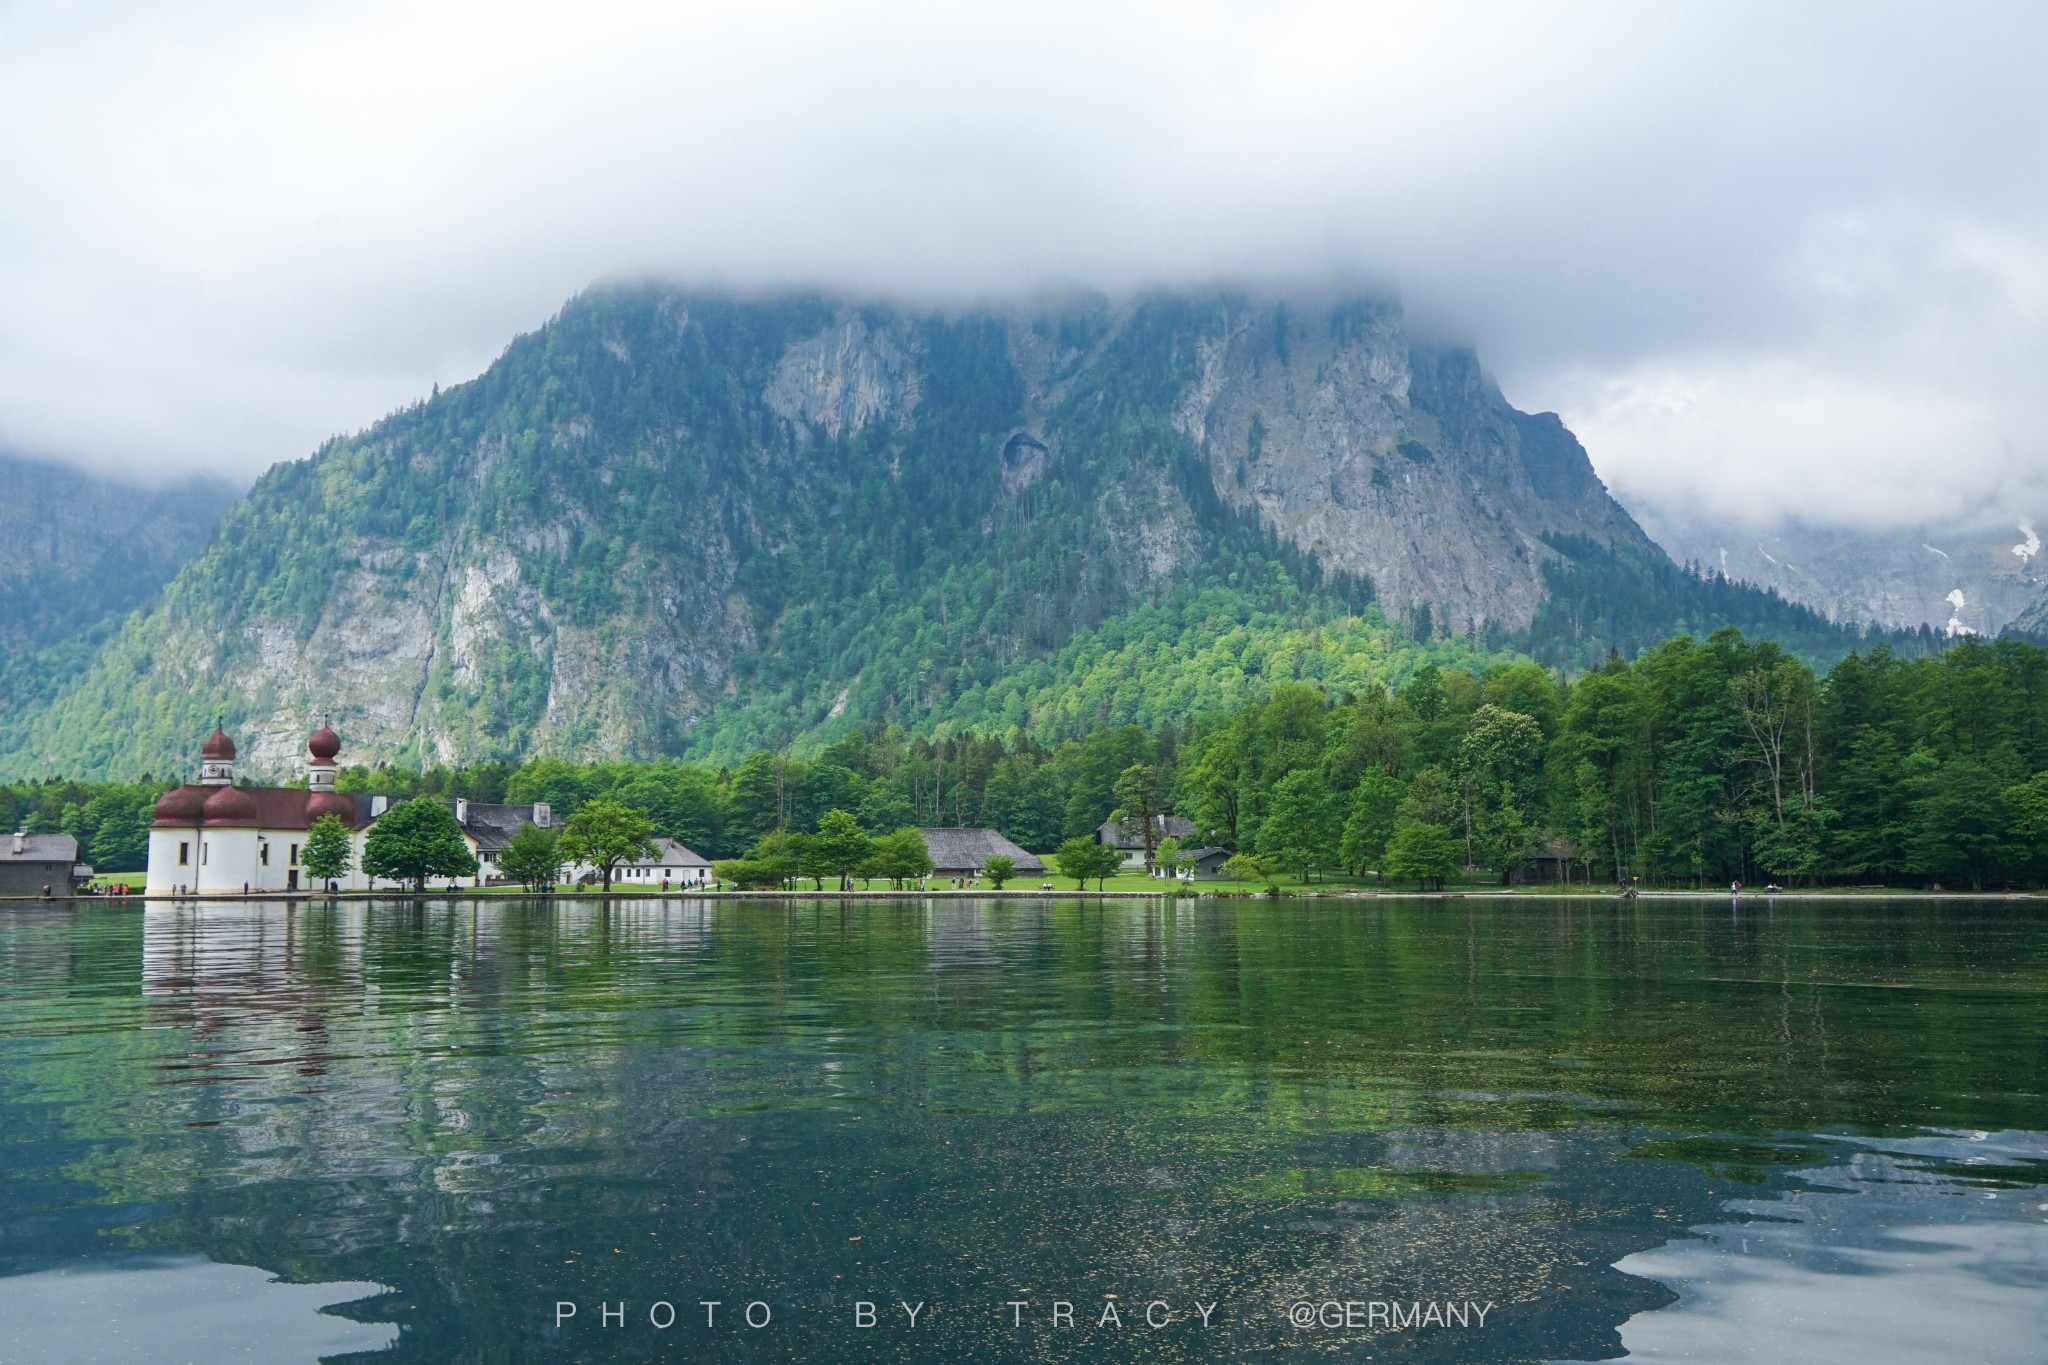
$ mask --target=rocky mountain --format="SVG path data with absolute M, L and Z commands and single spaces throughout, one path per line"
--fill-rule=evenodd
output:
M 1967 632 L 1995 635 L 2016 619 L 2048 584 L 2042 541 L 2033 520 L 2017 516 L 1877 530 L 1791 521 L 1764 529 L 1703 519 L 1671 509 L 1641 507 L 1636 510 L 1654 539 L 1678 561 L 1700 564 L 1739 580 L 1771 589 L 1838 622 L 1874 622 L 1899 629 L 1929 626 L 1946 636 Z
M 1176 399 L 1175 424 L 1200 451 L 1217 495 L 1328 565 L 1368 579 L 1386 610 L 1408 616 L 1426 607 L 1454 630 L 1469 632 L 1490 623 L 1526 628 L 1545 594 L 1539 567 L 1554 556 L 1543 536 L 1576 535 L 1648 552 L 1649 541 L 1601 484 L 1581 446 L 1554 414 L 1526 415 L 1508 406 L 1470 351 L 1411 347 L 1396 310 L 1384 306 L 1304 319 L 1283 308 L 1238 310 L 1195 339 L 1193 374 Z
M 218 711 L 228 715 L 258 770 L 287 770 L 314 713 L 330 714 L 357 761 L 433 762 L 537 753 L 716 755 L 819 738 L 873 719 L 1043 732 L 1182 712 L 1334 651 L 1488 650 L 1539 636 L 1595 652 L 1632 643 L 1597 602 L 1561 607 L 1560 583 L 1635 602 L 1641 630 L 1716 624 L 1766 600 L 1715 586 L 1674 622 L 1669 585 L 1682 578 L 1611 497 L 1561 423 L 1509 408 L 1469 351 L 1417 344 L 1387 300 L 1304 306 L 1221 295 L 1079 300 L 1034 310 L 934 314 L 820 297 L 741 300 L 651 286 L 594 290 L 512 345 L 483 375 L 266 474 L 151 609 L 132 618 L 58 694 L 0 720 L 0 770 L 89 773 L 175 768 Z
M 2048 589 L 2044 589 L 2042 593 L 2019 614 L 2010 624 L 2009 629 L 2016 633 L 2028 636 L 2039 641 L 2048 642 Z
M 154 487 L 96 477 L 63 465 L 0 455 L 0 577 L 0 663 L 76 636 L 111 616 L 121 616 L 152 595 L 201 548 L 238 494 L 226 481 L 200 478 Z
M 96 477 L 65 466 L 0 454 L 0 589 L 0 711 L 17 716 L 33 713 L 86 665 L 127 614 L 153 597 L 182 565 L 198 553 L 237 494 L 225 481 L 197 478 L 155 487 Z

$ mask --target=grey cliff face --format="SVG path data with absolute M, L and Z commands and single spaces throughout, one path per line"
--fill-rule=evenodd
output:
M 2048 641 L 2048 588 L 2044 590 L 2010 625 L 2014 631 L 2042 641 Z
M 539 583 L 569 548 L 565 523 L 511 519 L 486 529 L 469 520 L 452 524 L 443 543 L 414 554 L 397 544 L 358 542 L 311 630 L 287 614 L 257 614 L 239 627 L 231 685 L 241 695 L 270 702 L 245 720 L 247 761 L 258 771 L 289 774 L 302 766 L 308 717 L 330 709 L 347 718 L 348 760 L 455 764 L 508 748 L 498 701 L 522 677 L 542 691 L 540 710 L 515 740 L 517 750 L 601 756 L 650 752 L 659 746 L 661 718 L 702 716 L 721 696 L 730 659 L 755 643 L 751 605 L 732 598 L 738 556 L 719 534 L 708 531 L 694 539 L 692 558 L 653 557 L 618 566 L 637 585 L 616 614 L 595 622 L 552 607 Z M 205 679 L 218 658 L 204 634 L 167 641 L 160 664 Z M 563 508 L 570 522 L 588 519 L 591 508 Z
M 2048 584 L 2036 522 L 2026 516 L 1987 517 L 1964 522 L 1877 530 L 1809 524 L 1796 520 L 1762 530 L 1657 508 L 1644 514 L 1654 537 L 1674 557 L 1762 586 L 1846 625 L 1870 621 L 1892 627 L 1929 627 L 1942 634 L 1996 634 L 2017 620 Z
M 815 429 L 832 438 L 859 431 L 874 422 L 895 426 L 907 421 L 917 405 L 921 378 L 914 353 L 916 341 L 902 326 L 873 327 L 869 318 L 845 312 L 819 333 L 792 341 L 777 363 L 765 394 L 766 404 L 779 416 L 794 425 Z
M 1549 532 L 1652 552 L 1641 530 L 1607 493 L 1575 438 L 1550 414 L 1531 416 L 1510 408 L 1469 351 L 1422 348 L 1408 342 L 1395 307 L 1380 304 L 1318 314 L 1273 307 L 1235 310 L 1223 328 L 1202 340 L 1200 377 L 1183 392 L 1179 423 L 1208 459 L 1217 493 L 1233 506 L 1253 510 L 1290 540 L 1332 566 L 1368 576 L 1390 616 L 1428 606 L 1436 619 L 1462 631 L 1493 624 L 1526 627 L 1544 595 L 1539 565 L 1554 554 L 1540 539 Z

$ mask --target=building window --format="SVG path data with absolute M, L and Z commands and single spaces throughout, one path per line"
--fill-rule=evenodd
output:
M 299 852 L 300 846 L 295 843 L 289 845 L 289 865 L 296 866 L 299 864 Z
M 209 845 L 208 841 L 201 840 L 201 865 L 204 866 L 208 864 Z
M 269 855 L 270 849 L 268 843 L 261 843 L 259 846 L 259 861 L 262 866 L 269 867 Z
M 189 866 L 190 856 L 190 841 L 179 841 L 178 848 L 177 865 L 182 866 Z

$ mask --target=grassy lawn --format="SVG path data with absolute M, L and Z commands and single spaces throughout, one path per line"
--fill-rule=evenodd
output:
M 1275 879 L 1283 893 L 1333 891 L 1413 891 L 1417 888 L 1411 883 L 1384 882 L 1374 877 L 1354 878 L 1343 874 L 1319 874 L 1309 882 L 1290 874 L 1278 874 Z M 1149 878 L 1137 872 L 1111 876 L 1102 885 L 1101 890 L 1163 893 L 1170 885 L 1163 879 Z M 1192 884 L 1200 893 L 1253 895 L 1264 891 L 1266 883 L 1258 880 L 1237 882 L 1226 880 L 1198 880 Z M 1497 875 L 1481 872 L 1471 884 L 1455 878 L 1446 885 L 1447 890 L 1481 889 L 1498 890 L 1499 882 Z M 1074 879 L 1054 874 L 1049 879 L 1059 891 L 1074 891 Z M 1042 879 L 1030 878 L 1009 883 L 1012 888 L 1036 889 Z M 1091 879 L 1085 888 L 1091 892 L 1097 889 L 1097 884 Z

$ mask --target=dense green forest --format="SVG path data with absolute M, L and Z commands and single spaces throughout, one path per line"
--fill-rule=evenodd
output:
M 1579 880 L 1698 886 L 1773 878 L 1804 884 L 1940 884 L 1953 889 L 2039 883 L 2048 876 L 2048 650 L 2019 641 L 1966 638 L 1931 656 L 1902 658 L 1884 644 L 1845 656 L 1823 675 L 1779 646 L 1724 629 L 1704 639 L 1683 635 L 1569 681 L 1527 660 L 1416 668 L 1399 687 L 1331 682 L 1311 667 L 1275 670 L 1251 702 L 1188 713 L 1153 726 L 1103 725 L 1048 744 L 1019 729 L 914 735 L 881 720 L 803 758 L 760 749 L 734 765 L 541 759 L 447 769 L 345 768 L 343 789 L 551 805 L 564 816 L 602 796 L 645 810 L 659 831 L 711 857 L 739 856 L 776 831 L 811 832 L 831 810 L 849 811 L 871 832 L 911 825 L 991 825 L 1032 851 L 1048 851 L 1130 808 L 1134 791 L 1152 810 L 1192 817 L 1201 841 L 1264 857 L 1299 876 L 1388 869 L 1424 830 L 1454 845 L 1457 861 L 1516 878 L 1538 860 Z M 149 804 L 160 783 L 47 783 L 0 787 L 0 815 L 20 828 L 74 832 L 91 860 L 108 869 L 139 866 Z

